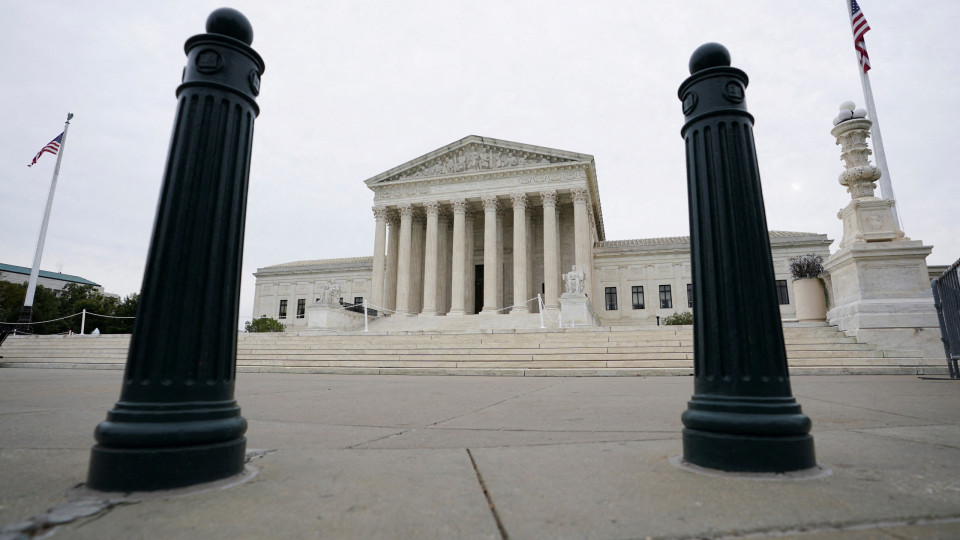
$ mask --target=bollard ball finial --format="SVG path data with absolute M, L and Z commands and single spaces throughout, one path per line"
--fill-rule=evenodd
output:
M 848 111 L 854 111 L 856 106 L 854 102 L 852 101 L 845 101 L 840 104 L 839 109 L 841 111 L 847 110 Z
M 253 31 L 252 26 L 248 19 L 240 12 L 232 8 L 225 7 L 214 10 L 209 16 L 206 22 L 206 32 L 210 33 L 224 35 L 238 40 L 248 45 L 252 45 L 253 35 Z
M 702 70 L 713 67 L 725 67 L 731 65 L 731 57 L 729 51 L 721 44 L 712 42 L 703 44 L 692 53 L 689 63 L 689 72 L 693 74 Z

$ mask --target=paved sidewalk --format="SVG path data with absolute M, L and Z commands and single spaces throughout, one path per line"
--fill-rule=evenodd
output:
M 270 450 L 249 462 L 257 476 L 238 486 L 164 499 L 95 501 L 89 516 L 70 521 L 76 502 L 42 518 L 65 523 L 42 532 L 56 538 L 104 539 L 167 538 L 682 538 L 747 537 L 856 538 L 960 538 L 960 383 L 907 376 L 793 377 L 794 394 L 812 420 L 818 461 L 833 474 L 806 480 L 776 480 L 700 474 L 676 467 L 670 460 L 681 453 L 680 417 L 692 392 L 692 377 L 622 378 L 547 378 L 240 374 L 238 378 L 237 398 L 249 423 L 248 449 Z M 93 430 L 119 396 L 121 371 L 0 369 L 0 527 L 9 526 L 7 537 L 15 537 L 16 524 L 67 502 L 67 490 L 85 479 Z

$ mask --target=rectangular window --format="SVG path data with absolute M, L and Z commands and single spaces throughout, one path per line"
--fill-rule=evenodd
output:
M 287 315 L 287 301 L 288 300 L 284 299 L 280 301 L 278 317 L 280 319 L 285 319 Z
M 645 309 L 644 302 L 644 293 L 643 286 L 632 286 L 632 306 L 634 310 L 641 309 Z
M 616 287 L 605 287 L 605 304 L 606 310 L 618 310 L 617 301 L 617 292 Z
M 659 288 L 660 308 L 665 309 L 672 308 L 672 293 L 670 285 L 660 285 Z
M 297 299 L 297 309 L 296 318 L 300 319 L 304 318 L 305 312 L 305 299 Z
M 776 280 L 776 287 L 778 299 L 778 303 L 781 305 L 789 305 L 789 297 L 787 285 L 787 280 Z
M 355 297 L 353 303 L 356 305 L 362 305 L 363 303 L 363 297 Z
M 687 283 L 687 291 L 688 307 L 693 308 L 693 288 L 692 284 Z

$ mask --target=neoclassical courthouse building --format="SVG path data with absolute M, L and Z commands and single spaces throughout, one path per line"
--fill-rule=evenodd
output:
M 542 296 L 546 316 L 557 311 L 563 290 L 561 277 L 575 266 L 584 273 L 583 282 L 597 325 L 656 324 L 656 317 L 692 310 L 689 237 L 610 240 L 606 238 L 594 156 L 471 135 L 364 181 L 374 194 L 373 215 L 376 223 L 372 256 L 341 259 L 302 260 L 257 269 L 253 316 L 271 316 L 284 322 L 290 331 L 307 327 L 306 309 L 334 285 L 344 303 L 367 303 L 381 314 L 408 318 L 413 329 L 418 317 L 480 317 L 473 320 L 481 327 L 485 317 L 506 317 L 538 312 L 537 294 Z M 796 316 L 787 259 L 810 252 L 828 258 L 831 240 L 821 234 L 770 231 L 770 239 L 782 316 L 786 321 Z

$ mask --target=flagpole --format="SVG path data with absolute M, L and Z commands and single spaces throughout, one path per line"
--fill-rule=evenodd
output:
M 864 70 L 858 58 L 858 65 L 864 98 L 869 118 L 872 122 L 871 135 L 876 163 L 881 172 L 881 176 L 878 182 L 882 198 L 894 200 L 893 215 L 896 226 L 902 230 L 899 213 L 896 203 L 896 198 L 892 186 L 890 175 L 885 156 L 881 133 L 868 72 Z M 852 28 L 853 20 L 853 12 L 851 0 L 845 0 L 848 16 Z
M 29 324 L 32 320 L 32 309 L 39 273 L 39 269 L 54 196 L 62 159 L 67 138 L 67 133 L 73 114 L 68 113 L 60 143 L 47 201 L 37 244 L 34 261 L 31 272 L 23 306 L 20 317 L 19 322 Z
M 897 227 L 902 229 L 900 222 L 900 218 L 898 209 L 896 205 L 896 198 L 892 187 L 889 170 L 887 164 L 875 105 L 868 73 L 861 70 L 861 79 L 863 91 L 869 117 L 872 122 L 871 133 L 871 137 L 873 141 L 875 160 L 881 172 L 881 176 L 878 182 L 880 189 L 882 198 L 894 200 L 893 213 L 894 220 Z

